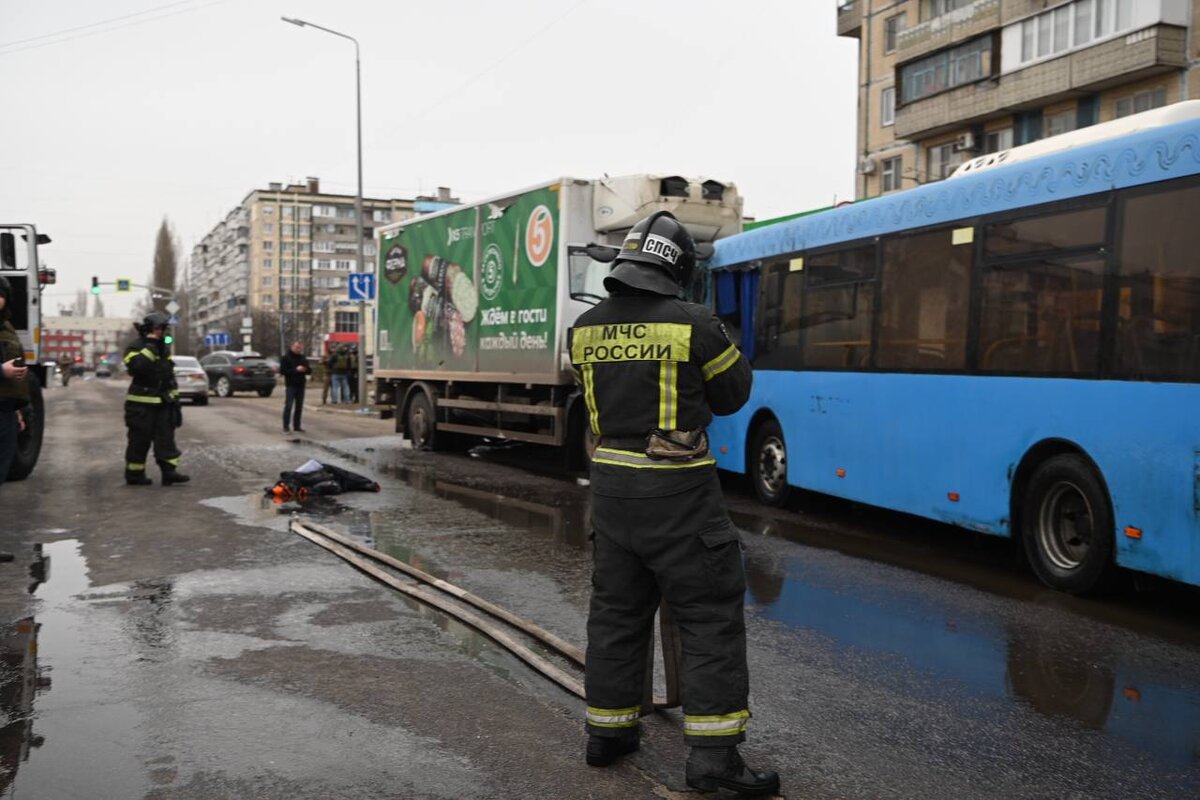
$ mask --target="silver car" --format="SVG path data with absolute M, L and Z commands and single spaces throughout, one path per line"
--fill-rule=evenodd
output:
M 175 379 L 178 385 L 181 398 L 190 398 L 195 405 L 204 405 L 208 404 L 209 386 L 207 374 L 195 357 L 177 355 L 173 357 Z

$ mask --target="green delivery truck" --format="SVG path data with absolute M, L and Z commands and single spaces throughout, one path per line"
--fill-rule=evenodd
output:
M 701 243 L 738 232 L 742 223 L 741 199 L 732 183 L 672 176 L 637 175 L 593 180 L 562 178 L 517 192 L 392 224 L 379 230 L 375 378 L 378 401 L 393 406 L 397 432 L 404 433 L 420 449 L 455 447 L 483 437 L 523 441 L 561 447 L 571 465 L 584 466 L 592 443 L 566 351 L 566 331 L 581 313 L 607 296 L 602 284 L 612 254 L 632 225 L 655 210 L 671 210 Z

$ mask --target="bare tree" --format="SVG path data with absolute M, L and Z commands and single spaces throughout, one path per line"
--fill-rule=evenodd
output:
M 190 297 L 188 288 L 185 282 L 176 291 L 176 301 L 179 306 L 177 314 L 179 322 L 175 330 L 176 348 L 178 352 L 186 354 L 195 354 L 196 346 L 189 321 L 189 313 Z
M 102 301 L 101 296 L 97 294 L 93 296 L 93 308 L 92 317 L 103 318 L 105 315 L 104 305 Z
M 281 335 L 280 314 L 270 310 L 260 309 L 252 312 L 253 328 L 251 343 L 252 349 L 260 354 L 267 355 L 277 353 L 280 348 Z
M 72 315 L 78 317 L 83 317 L 87 315 L 89 292 L 84 289 L 78 289 L 72 310 Z
M 165 216 L 157 233 L 154 257 L 154 264 L 151 285 L 157 287 L 174 291 L 176 284 L 178 262 L 176 238 L 168 221 Z M 169 297 L 156 297 L 152 295 L 151 301 L 154 310 L 166 312 L 166 306 L 169 301 Z

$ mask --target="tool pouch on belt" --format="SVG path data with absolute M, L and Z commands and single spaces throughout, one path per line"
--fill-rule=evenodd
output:
M 702 429 L 687 431 L 673 430 L 667 431 L 656 429 L 650 431 L 647 438 L 646 455 L 652 459 L 679 461 L 687 461 L 706 455 L 709 449 L 706 431 Z

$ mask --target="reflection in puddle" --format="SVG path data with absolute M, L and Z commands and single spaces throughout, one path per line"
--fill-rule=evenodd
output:
M 1177 667 L 1160 666 L 1137 651 L 1137 644 L 1110 644 L 1114 641 L 1129 642 L 1122 634 L 1107 634 L 1067 614 L 1048 614 L 1044 617 L 1002 617 L 955 601 L 953 592 L 938 594 L 908 590 L 903 584 L 877 580 L 865 585 L 847 586 L 847 571 L 820 559 L 805 559 L 803 555 L 767 557 L 749 552 L 746 558 L 748 601 L 758 605 L 764 617 L 798 628 L 817 632 L 841 648 L 882 656 L 881 662 L 934 677 L 939 686 L 961 686 L 977 696 L 1018 702 L 1046 717 L 1065 718 L 1119 740 L 1121 752 L 1145 752 L 1166 763 L 1195 768 L 1200 764 L 1200 675 L 1179 676 Z M 773 522 L 754 527 L 770 535 L 788 526 Z
M 50 689 L 52 679 L 43 675 L 38 660 L 38 638 L 42 626 L 33 617 L 28 617 L 0 628 L 0 795 L 15 787 L 17 774 L 21 765 L 28 760 L 31 749 L 40 748 L 46 739 L 34 731 L 34 701 L 37 695 Z M 29 591 L 34 592 L 47 575 L 49 559 L 43 556 L 40 547 L 28 570 L 33 581 Z
M 519 498 L 491 490 L 469 486 L 401 467 L 392 467 L 389 471 L 413 488 L 444 499 L 452 500 L 467 508 L 480 512 L 498 521 L 549 539 L 556 545 L 566 545 L 574 549 L 582 549 L 587 545 L 588 523 L 590 516 L 590 494 L 585 492 L 561 498 L 555 504 L 527 498 Z

